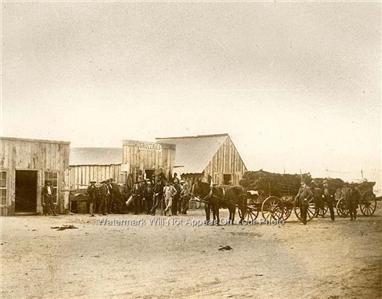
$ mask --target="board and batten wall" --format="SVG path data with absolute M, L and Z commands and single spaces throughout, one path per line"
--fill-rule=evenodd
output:
M 112 164 L 110 165 L 72 165 L 69 167 L 70 175 L 69 173 L 70 188 L 71 190 L 80 189 L 84 189 L 88 186 L 90 181 L 94 180 L 98 183 L 110 178 L 114 179 L 115 182 L 120 184 L 125 183 L 125 176 L 121 172 L 121 164 Z
M 0 137 L 0 171 L 6 173 L 6 187 L 5 192 L 6 196 L 4 202 L 1 202 L 1 215 L 14 215 L 15 209 L 16 170 L 30 170 L 37 171 L 37 213 L 42 213 L 41 196 L 41 191 L 45 181 L 45 172 L 57 172 L 57 178 L 58 207 L 59 212 L 63 212 L 64 208 L 65 188 L 65 171 L 69 166 L 70 143 L 61 141 L 40 140 L 2 137 Z
M 139 170 L 143 172 L 146 170 L 150 170 L 161 171 L 167 177 L 173 170 L 175 159 L 175 154 L 176 146 L 172 144 L 163 144 L 130 140 L 124 140 L 123 143 L 123 158 L 122 163 L 128 166 L 128 173 L 132 174 L 133 180 L 137 180 L 137 173 Z
M 239 185 L 240 180 L 247 169 L 239 153 L 234 144 L 229 136 L 227 138 L 214 155 L 210 162 L 208 164 L 204 171 L 205 175 L 211 175 L 213 183 L 218 184 L 223 184 L 224 181 L 223 176 L 225 174 L 231 174 L 232 178 L 232 185 Z

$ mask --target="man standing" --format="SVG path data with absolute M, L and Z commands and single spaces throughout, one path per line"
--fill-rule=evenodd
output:
M 189 206 L 189 202 L 191 198 L 191 193 L 189 183 L 188 185 L 187 181 L 181 181 L 181 188 L 182 186 L 181 195 L 181 213 L 183 214 L 187 214 L 187 211 Z
M 153 203 L 151 211 L 152 216 L 153 215 L 155 215 L 156 210 L 159 206 L 161 210 L 162 213 L 164 208 L 163 205 L 163 192 L 164 188 L 162 179 L 159 176 L 153 190 Z
M 112 213 L 113 201 L 113 188 L 112 183 L 113 179 L 111 178 L 107 180 L 106 181 L 106 189 L 107 187 L 106 197 L 107 213 L 110 214 Z
M 103 215 L 107 215 L 107 208 L 108 192 L 107 182 L 106 181 L 102 181 L 101 184 L 102 184 L 99 189 L 99 202 L 100 206 L 99 209 L 99 213 L 102 213 Z
M 172 206 L 173 204 L 173 199 L 177 192 L 174 186 L 172 185 L 168 182 L 167 181 L 163 191 L 165 202 L 166 208 L 164 211 L 164 215 L 166 215 L 166 212 L 170 210 L 171 210 L 171 214 L 174 215 L 173 212 Z
M 55 205 L 56 203 L 54 199 L 55 198 L 55 194 L 54 189 L 51 185 L 51 181 L 47 181 L 44 187 L 43 186 L 42 195 L 43 200 L 42 205 L 43 205 L 44 215 L 48 214 L 52 214 L 55 216 L 57 216 L 55 209 Z
M 351 221 L 356 220 L 357 214 L 357 210 L 358 206 L 361 196 L 359 190 L 354 187 L 355 186 L 350 186 L 350 190 L 348 198 L 348 207 L 351 220 Z
M 143 194 L 141 184 L 140 182 L 136 182 L 133 187 L 132 194 L 133 201 L 134 205 L 134 213 L 135 215 L 139 214 L 142 210 L 142 204 Z
M 96 182 L 94 181 L 90 181 L 90 186 L 88 186 L 87 191 L 88 196 L 89 200 L 89 212 L 92 218 L 93 216 L 94 218 L 95 203 L 96 205 L 97 195 L 97 188 L 95 185 Z
M 144 192 L 144 200 L 145 198 L 144 206 L 146 214 L 149 214 L 151 211 L 153 203 L 153 197 L 154 191 L 153 193 L 153 188 L 152 184 L 150 180 L 148 180 L 145 185 Z
M 295 198 L 297 204 L 300 208 L 301 214 L 301 219 L 303 224 L 306 225 L 307 221 L 307 212 L 309 204 L 309 200 L 313 197 L 313 194 L 311 190 L 307 185 L 305 181 L 301 181 L 301 186 Z
M 333 204 L 334 202 L 334 195 L 331 191 L 329 187 L 329 184 L 327 180 L 324 180 L 323 183 L 323 195 L 324 203 L 326 203 L 328 207 L 330 214 L 331 220 L 334 221 L 335 219 Z

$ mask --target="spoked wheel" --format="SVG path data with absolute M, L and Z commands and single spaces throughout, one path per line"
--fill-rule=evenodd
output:
M 262 204 L 261 210 L 263 218 L 267 221 L 271 221 L 272 219 L 277 220 L 282 220 L 283 214 L 283 209 L 281 205 L 280 204 L 281 199 L 275 196 L 271 196 L 267 198 L 266 198 Z
M 315 216 L 319 217 L 317 216 L 323 217 L 327 214 L 328 210 L 328 206 L 325 204 L 324 206 L 317 209 L 317 215 Z
M 348 216 L 349 215 L 349 211 L 346 203 L 344 198 L 341 198 L 341 199 L 337 201 L 336 208 L 338 216 L 344 218 Z
M 313 219 L 315 216 L 317 212 L 316 211 L 316 205 L 314 199 L 315 198 L 312 198 L 308 200 L 307 215 L 306 220 L 307 222 Z M 301 209 L 300 205 L 297 204 L 294 208 L 294 212 L 297 218 L 302 222 Z
M 373 215 L 376 209 L 377 203 L 376 199 L 374 194 L 370 193 L 366 193 L 359 204 L 360 208 L 361 211 L 364 216 L 369 216 Z
M 259 212 L 256 208 L 252 206 L 248 206 L 245 212 L 245 214 L 243 218 L 246 223 L 250 223 L 255 221 L 257 219 Z M 242 213 L 240 209 L 238 209 L 238 213 L 241 220 L 242 218 Z
M 283 210 L 283 214 L 282 219 L 285 221 L 289 218 L 292 212 L 292 209 L 294 209 L 288 206 L 284 205 L 282 208 Z

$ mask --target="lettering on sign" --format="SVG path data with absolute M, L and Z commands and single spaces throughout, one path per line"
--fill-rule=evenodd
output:
M 151 144 L 139 143 L 141 144 L 136 144 L 136 146 L 140 149 L 151 150 L 155 150 L 160 151 L 161 149 L 161 148 L 160 144 Z

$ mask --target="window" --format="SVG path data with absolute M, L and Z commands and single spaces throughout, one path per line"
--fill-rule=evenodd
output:
M 0 171 L 0 205 L 5 206 L 6 206 L 7 200 L 6 202 L 7 188 L 7 173 L 4 171 Z
M 53 188 L 57 199 L 58 193 L 58 176 L 57 172 L 45 172 L 45 185 L 48 181 L 52 184 L 51 185 Z

